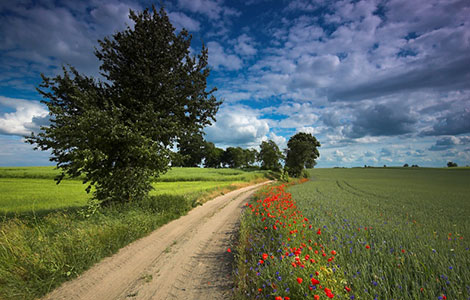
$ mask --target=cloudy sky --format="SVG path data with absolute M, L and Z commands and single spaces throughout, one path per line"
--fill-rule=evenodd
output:
M 470 0 L 346 0 L 342 1 L 312 0 L 277 1 L 257 0 L 232 1 L 216 0 L 175 0 L 163 2 L 176 29 L 186 28 L 193 36 L 192 50 L 197 53 L 203 41 L 208 47 L 211 72 L 208 86 L 218 88 L 217 97 L 224 100 L 214 125 L 206 129 L 206 139 L 221 147 L 233 146 L 256 147 L 264 140 L 272 139 L 283 149 L 289 137 L 298 132 L 313 133 L 322 144 L 318 167 L 417 164 L 421 166 L 444 166 L 449 160 L 465 166 L 470 164 Z M 60 73 L 62 65 L 71 64 L 84 74 L 98 76 L 99 63 L 92 53 L 97 41 L 132 24 L 128 18 L 129 9 L 138 10 L 151 6 L 147 1 L 88 0 L 84 1 L 30 0 L 0 1 L 0 166 L 17 165 L 48 165 L 48 153 L 33 151 L 31 145 L 25 144 L 23 137 L 46 123 L 48 112 L 35 89 L 41 81 L 40 72 L 50 76 Z

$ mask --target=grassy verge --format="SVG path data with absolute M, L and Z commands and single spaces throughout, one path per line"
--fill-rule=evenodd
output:
M 234 295 L 234 299 L 272 299 L 281 300 L 306 298 L 311 299 L 332 298 L 342 292 L 345 282 L 341 275 L 337 271 L 334 263 L 336 251 L 326 246 L 322 239 L 321 230 L 305 216 L 289 193 L 284 190 L 284 185 L 270 186 L 256 196 L 247 206 L 241 222 L 240 237 L 240 242 L 237 248 L 235 280 L 236 287 Z
M 115 206 L 102 209 L 91 206 L 80 206 L 87 202 L 87 198 L 81 200 L 76 207 L 71 206 L 72 201 L 66 198 L 68 192 L 75 190 L 69 187 L 61 191 L 64 198 L 57 202 L 65 201 L 65 209 L 57 209 L 57 205 L 50 210 L 34 210 L 26 213 L 27 206 L 18 216 L 4 215 L 0 225 L 0 299 L 35 299 L 44 295 L 65 281 L 75 277 L 103 258 L 110 255 L 131 242 L 146 235 L 160 226 L 185 214 L 195 206 L 206 201 L 210 198 L 240 187 L 265 180 L 258 175 L 250 176 L 248 181 L 223 181 L 217 182 L 211 181 L 155 182 L 157 188 L 147 200 L 141 202 Z M 26 179 L 13 178 L 31 184 L 30 193 L 17 188 L 9 192 L 12 197 L 9 204 L 15 204 L 14 194 L 22 196 L 15 201 L 43 193 L 45 198 L 34 203 L 46 203 L 54 195 L 49 188 L 49 199 L 47 197 L 48 185 L 41 190 L 41 184 L 45 182 L 51 183 L 58 188 L 50 179 Z M 67 181 L 71 185 L 79 190 L 84 187 L 77 181 Z M 1 202 L 7 203 L 4 198 L 6 194 L 2 194 Z M 1 180 L 12 180 L 7 177 Z

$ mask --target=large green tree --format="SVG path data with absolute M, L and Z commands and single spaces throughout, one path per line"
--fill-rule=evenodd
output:
M 261 163 L 261 168 L 266 169 L 278 171 L 281 169 L 281 165 L 280 160 L 283 159 L 283 155 L 276 143 L 271 140 L 263 141 L 260 146 L 260 151 L 258 156 Z
M 316 160 L 320 155 L 318 149 L 321 145 L 314 136 L 308 133 L 300 132 L 291 137 L 288 142 L 287 146 L 286 165 L 289 175 L 296 177 L 300 176 L 305 166 L 306 167 L 312 167 L 316 164 Z
M 177 139 L 185 134 L 198 133 L 212 122 L 220 104 L 212 94 L 215 89 L 206 92 L 206 80 L 209 75 L 207 49 L 203 46 L 201 52 L 195 56 L 190 55 L 191 36 L 183 29 L 177 34 L 163 8 L 158 10 L 154 7 L 139 13 L 130 10 L 130 17 L 134 22 L 134 26 L 99 41 L 95 54 L 101 62 L 100 70 L 105 82 L 81 74 L 72 67 L 62 69 L 64 74 L 51 78 L 44 77 L 39 89 L 50 112 L 51 126 L 42 127 L 40 134 L 28 136 L 29 143 L 36 144 L 36 149 L 52 150 L 51 161 L 55 162 L 62 172 L 58 182 L 65 176 L 77 177 L 83 174 L 84 182 L 88 183 L 87 192 L 95 185 L 94 197 L 103 202 L 136 200 L 146 196 L 151 189 L 151 178 L 165 172 L 169 167 L 172 147 Z

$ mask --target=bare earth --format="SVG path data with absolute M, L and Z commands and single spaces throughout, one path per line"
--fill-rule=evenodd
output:
M 230 297 L 232 285 L 231 270 L 233 254 L 227 252 L 227 248 L 232 246 L 235 239 L 242 207 L 246 201 L 260 185 L 266 184 L 262 183 L 233 191 L 225 195 L 216 198 L 192 210 L 188 214 L 157 229 L 148 236 L 137 241 L 123 248 L 116 254 L 101 261 L 76 279 L 66 283 L 46 296 L 46 300 L 71 299 L 95 300 L 118 299 L 134 300 L 141 299 L 226 299 Z

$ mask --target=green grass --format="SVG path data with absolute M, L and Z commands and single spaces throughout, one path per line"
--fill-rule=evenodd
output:
M 52 167 L 2 167 L 0 171 L 0 211 L 0 215 L 13 215 L 33 212 L 41 214 L 60 209 L 73 209 L 86 205 L 91 196 L 85 192 L 86 186 L 80 180 L 65 179 L 58 186 L 53 179 L 60 173 Z M 194 198 L 215 189 L 224 189 L 235 183 L 247 182 L 264 177 L 265 172 L 261 171 L 246 172 L 241 170 L 223 169 L 178 168 L 174 168 L 160 178 L 153 184 L 154 189 L 150 194 L 155 195 L 167 194 L 178 195 L 186 195 Z
M 263 177 L 265 172 L 263 171 L 255 171 L 247 172 L 242 170 L 230 169 L 198 168 L 172 168 L 166 173 L 161 175 L 156 181 L 166 182 L 187 181 L 248 181 L 256 177 Z M 47 179 L 53 179 L 60 174 L 60 171 L 54 167 L 49 166 L 47 167 L 0 167 L 0 178 L 14 178 Z M 79 180 L 82 178 L 76 178 L 73 180 Z
M 320 227 L 323 233 L 316 238 L 328 249 L 336 249 L 337 255 L 329 267 L 335 270 L 339 280 L 344 280 L 344 284 L 352 289 L 349 293 L 340 287 L 333 291 L 338 299 L 383 299 L 442 299 L 444 294 L 448 299 L 470 299 L 470 170 L 463 168 L 452 169 L 404 168 L 356 168 L 354 169 L 316 169 L 311 172 L 312 180 L 304 184 L 293 186 L 288 189 L 301 212 L 313 225 L 313 231 Z M 242 228 L 250 228 L 250 224 L 244 224 Z M 239 262 L 239 267 L 243 268 L 243 264 Z
M 245 172 L 240 170 L 218 169 L 179 168 L 171 170 L 162 181 L 154 182 L 154 189 L 148 199 L 139 202 L 102 208 L 86 205 L 91 196 L 85 192 L 85 186 L 78 180 L 65 180 L 57 186 L 53 179 L 57 175 L 57 171 L 50 167 L 29 167 L 27 168 L 0 168 L 0 217 L 4 215 L 0 221 L 0 299 L 35 299 L 44 295 L 65 281 L 75 277 L 103 258 L 112 254 L 129 243 L 145 235 L 166 223 L 185 214 L 195 206 L 211 197 L 264 178 L 264 171 Z

